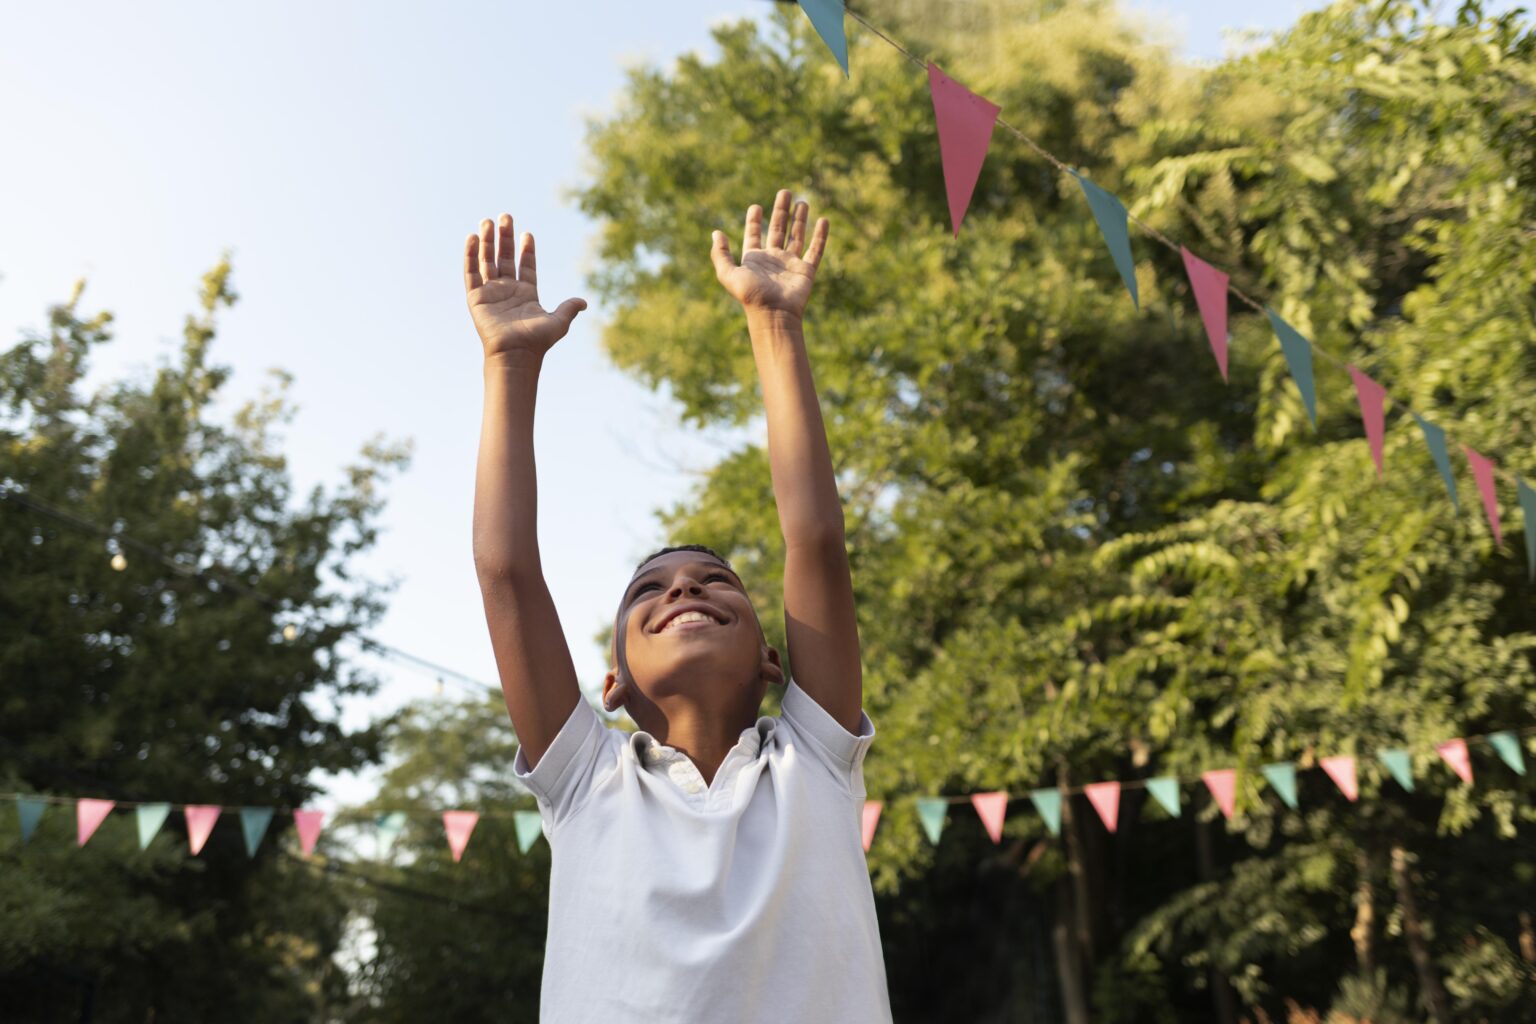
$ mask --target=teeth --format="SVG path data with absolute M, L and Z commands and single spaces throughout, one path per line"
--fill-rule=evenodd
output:
M 677 616 L 668 622 L 662 631 L 666 631 L 676 625 L 683 623 L 697 621 L 711 623 L 716 622 L 712 618 L 702 613 L 694 611 L 690 611 Z

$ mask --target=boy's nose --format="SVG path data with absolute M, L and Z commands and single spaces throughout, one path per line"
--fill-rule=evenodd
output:
M 670 596 L 675 596 L 683 591 L 685 587 L 690 592 L 698 593 L 703 591 L 701 585 L 694 581 L 690 580 L 683 583 L 678 583 L 674 584 L 670 592 Z

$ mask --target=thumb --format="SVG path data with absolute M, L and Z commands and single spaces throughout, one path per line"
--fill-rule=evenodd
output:
M 586 300 L 579 298 L 572 298 L 564 301 L 552 312 L 552 316 L 563 321 L 568 329 L 574 320 L 577 314 L 587 308 Z
M 729 241 L 724 232 L 716 230 L 712 232 L 712 241 L 711 258 L 717 273 L 717 278 L 723 279 L 726 274 L 735 267 L 734 259 L 731 254 Z

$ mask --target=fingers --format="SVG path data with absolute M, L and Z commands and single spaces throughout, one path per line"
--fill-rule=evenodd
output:
M 808 251 L 804 257 L 805 261 L 813 267 L 818 267 L 826 245 L 829 231 L 829 221 L 824 217 L 818 219 Z
M 496 256 L 497 278 L 518 279 L 515 256 L 515 237 L 513 220 L 510 214 L 502 213 L 498 220 L 498 251 Z
M 486 282 L 496 280 L 498 276 L 495 246 L 495 225 L 490 219 L 485 219 L 480 222 L 479 239 L 479 259 L 478 263 L 480 275 Z
M 762 207 L 754 203 L 747 211 L 744 233 L 743 248 L 744 255 L 748 251 L 762 248 Z
M 523 235 L 523 247 L 519 256 L 517 276 L 519 280 L 537 288 L 537 278 L 534 236 L 526 231 Z
M 483 285 L 483 279 L 478 266 L 479 252 L 479 236 L 475 234 L 469 234 L 466 239 L 464 253 L 464 271 L 466 290 L 471 291 Z
M 730 251 L 728 239 L 724 232 L 716 230 L 712 234 L 712 240 L 711 259 L 717 273 L 717 278 L 723 282 L 726 275 L 736 266 Z
M 805 239 L 805 226 L 808 215 L 808 204 L 802 201 L 794 206 L 794 215 L 788 243 L 785 248 L 796 256 L 802 256 Z
M 770 222 L 767 244 L 767 248 L 783 248 L 789 208 L 790 192 L 786 189 L 781 189 L 776 196 Z
M 579 298 L 572 298 L 561 303 L 550 315 L 564 322 L 567 330 L 579 312 L 587 308 L 586 300 Z

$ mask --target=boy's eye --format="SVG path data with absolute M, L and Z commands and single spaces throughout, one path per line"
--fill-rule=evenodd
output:
M 728 583 L 731 582 L 730 578 L 721 573 L 711 573 L 704 578 L 705 583 L 717 579 Z M 635 592 L 636 597 L 652 588 L 660 589 L 660 585 L 656 583 L 652 582 L 640 586 Z

